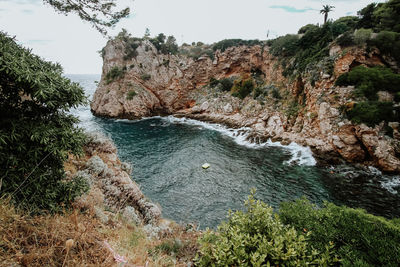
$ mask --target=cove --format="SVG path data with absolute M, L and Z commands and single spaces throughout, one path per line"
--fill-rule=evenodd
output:
M 331 167 L 317 167 L 308 149 L 294 145 L 286 146 L 270 143 L 256 145 L 245 142 L 246 129 L 238 130 L 229 129 L 222 126 L 171 117 L 156 117 L 136 121 L 105 119 L 93 117 L 88 107 L 81 107 L 72 112 L 81 118 L 81 126 L 87 130 L 101 131 L 110 137 L 115 142 L 121 159 L 133 165 L 133 178 L 140 186 L 145 195 L 162 206 L 164 217 L 180 222 L 196 222 L 201 228 L 215 227 L 226 217 L 229 209 L 236 210 L 241 208 L 252 187 L 257 189 L 256 196 L 273 207 L 278 209 L 281 202 L 293 200 L 303 196 L 318 204 L 328 201 L 353 207 L 362 207 L 375 214 L 390 217 L 400 217 L 400 199 L 398 195 L 399 177 L 384 175 L 374 168 L 358 168 L 347 165 Z M 94 80 L 99 79 L 94 76 L 70 76 L 73 80 L 80 82 L 90 97 L 95 88 Z M 207 162 L 212 166 L 206 171 L 200 166 Z

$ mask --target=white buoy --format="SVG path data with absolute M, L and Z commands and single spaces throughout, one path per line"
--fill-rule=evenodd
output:
M 210 166 L 210 164 L 208 163 L 206 163 L 202 165 L 203 170 L 204 169 L 208 169 Z

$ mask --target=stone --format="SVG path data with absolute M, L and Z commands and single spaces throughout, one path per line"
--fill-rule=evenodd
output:
M 100 173 L 104 172 L 104 170 L 108 168 L 107 166 L 99 156 L 95 155 L 89 159 L 86 165 L 86 166 L 91 173 L 95 175 L 99 175 Z
M 229 114 L 233 112 L 233 109 L 231 104 L 229 103 L 228 103 L 223 107 L 224 113 Z
M 209 107 L 209 105 L 208 101 L 205 102 L 200 105 L 200 111 L 206 111 Z
M 141 220 L 137 211 L 131 206 L 127 206 L 123 209 L 122 214 L 122 216 L 130 222 L 134 223 L 135 225 L 139 225 L 141 224 Z
M 378 98 L 378 100 L 384 102 L 393 102 L 394 98 L 394 95 L 387 91 L 379 91 L 377 92 Z

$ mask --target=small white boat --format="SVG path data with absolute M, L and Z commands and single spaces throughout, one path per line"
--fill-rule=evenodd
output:
M 202 166 L 203 169 L 208 169 L 210 166 L 210 164 L 208 163 L 204 163 Z

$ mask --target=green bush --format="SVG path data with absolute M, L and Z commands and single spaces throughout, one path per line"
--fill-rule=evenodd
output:
M 295 117 L 297 117 L 298 113 L 299 113 L 300 107 L 297 101 L 295 99 L 288 104 L 287 110 L 286 108 L 285 112 L 286 116 L 290 119 L 290 118 Z
M 299 38 L 298 35 L 288 34 L 287 35 L 280 37 L 279 37 L 272 42 L 270 51 L 272 55 L 277 56 L 282 56 L 284 57 L 291 56 L 295 55 L 298 48 L 298 42 Z M 307 29 L 310 30 L 312 29 Z
M 243 99 L 250 94 L 253 90 L 255 86 L 254 80 L 251 78 L 246 79 L 240 78 L 242 79 L 235 80 L 234 84 L 231 90 L 232 94 L 232 96 L 238 97 L 241 99 Z
M 143 74 L 139 77 L 143 80 L 146 81 L 151 79 L 151 75 L 149 74 Z
M 71 200 L 83 190 L 83 185 L 80 180 L 65 181 L 64 162 L 70 153 L 77 155 L 81 153 L 85 138 L 82 130 L 76 127 L 77 118 L 68 113 L 70 109 L 86 102 L 83 89 L 77 84 L 62 76 L 62 69 L 60 65 L 47 62 L 18 45 L 15 40 L 0 31 L 0 159 L 0 168 L 1 178 L 0 195 L 11 195 L 16 204 L 38 211 L 42 209 L 61 210 L 63 202 L 67 207 Z
M 276 99 L 280 99 L 282 98 L 280 94 L 279 89 L 275 87 L 273 87 L 271 91 L 271 93 L 272 97 Z
M 128 39 L 128 40 L 125 44 L 125 54 L 123 58 L 125 60 L 129 60 L 136 57 L 138 54 L 137 50 L 135 50 L 139 47 L 139 43 L 136 41 L 132 39 Z
M 127 99 L 128 100 L 132 100 L 134 96 L 138 95 L 137 94 L 134 90 L 130 90 L 127 94 L 126 100 Z
M 161 33 L 156 37 L 154 38 L 150 38 L 149 41 L 154 45 L 157 50 L 163 54 L 176 54 L 178 51 L 178 46 L 176 43 L 176 39 L 174 36 L 170 36 L 166 37 L 163 33 Z
M 225 39 L 214 44 L 213 47 L 213 51 L 220 50 L 222 51 L 220 52 L 224 52 L 227 48 L 241 46 L 248 46 L 261 45 L 262 43 L 261 41 L 257 40 L 251 40 L 233 39 Z
M 117 66 L 115 66 L 110 69 L 110 70 L 105 76 L 105 82 L 106 84 L 110 84 L 111 83 L 117 79 L 118 79 L 124 76 L 126 71 L 124 68 L 121 68 Z
M 335 84 L 339 86 L 353 85 L 357 88 L 357 93 L 366 97 L 370 100 L 377 100 L 377 91 L 388 91 L 394 93 L 400 91 L 400 74 L 396 74 L 392 72 L 389 68 L 378 66 L 372 68 L 368 68 L 363 66 L 354 67 L 350 72 L 342 74 L 336 81 Z
M 370 41 L 370 44 L 375 46 L 379 49 L 381 53 L 391 56 L 400 63 L 400 33 L 393 32 L 389 31 L 383 31 L 378 33 L 376 37 Z
M 211 77 L 209 83 L 211 87 L 215 87 L 219 84 L 219 80 L 215 79 L 213 76 L 212 79 Z
M 198 266 L 304 266 L 313 265 L 328 266 L 334 263 L 335 260 L 330 253 L 330 244 L 318 251 L 312 248 L 308 242 L 308 234 L 302 234 L 302 230 L 296 231 L 293 227 L 285 226 L 281 221 L 278 215 L 274 214 L 272 208 L 260 201 L 256 201 L 252 194 L 245 203 L 246 212 L 240 211 L 233 213 L 230 212 L 228 221 L 221 224 L 216 232 L 208 231 L 199 239 L 200 249 L 195 261 Z
M 309 233 L 309 243 L 316 249 L 323 249 L 333 241 L 335 253 L 341 258 L 343 266 L 400 266 L 400 226 L 394 222 L 367 213 L 363 210 L 344 207 L 340 207 L 330 203 L 325 203 L 323 208 L 319 208 L 305 199 L 301 199 L 294 202 L 283 203 L 279 210 L 279 215 L 283 223 L 292 226 L 299 231 L 305 231 Z
M 360 123 L 364 123 L 370 126 L 373 126 L 380 123 L 382 120 L 387 122 L 395 120 L 393 109 L 394 109 L 392 102 L 366 101 L 368 102 L 362 102 L 356 103 L 352 109 L 346 111 L 346 114 L 349 119 L 355 123 L 359 124 Z
M 365 29 L 361 28 L 361 29 L 356 30 L 354 34 L 354 41 L 356 45 L 361 46 L 367 43 L 367 42 L 370 38 L 372 33 L 372 30 L 370 29 Z
M 319 27 L 318 25 L 312 24 L 308 24 L 304 26 L 303 26 L 298 30 L 298 34 L 303 34 L 310 30 L 312 30 Z
M 225 79 L 221 79 L 219 82 L 221 85 L 221 90 L 224 91 L 230 91 L 232 89 L 233 85 L 233 81 L 229 78 L 224 78 Z
M 351 31 L 347 31 L 349 32 L 346 32 L 341 35 L 336 39 L 336 43 L 341 46 L 343 47 L 350 46 L 354 44 L 354 36 L 352 32 Z

